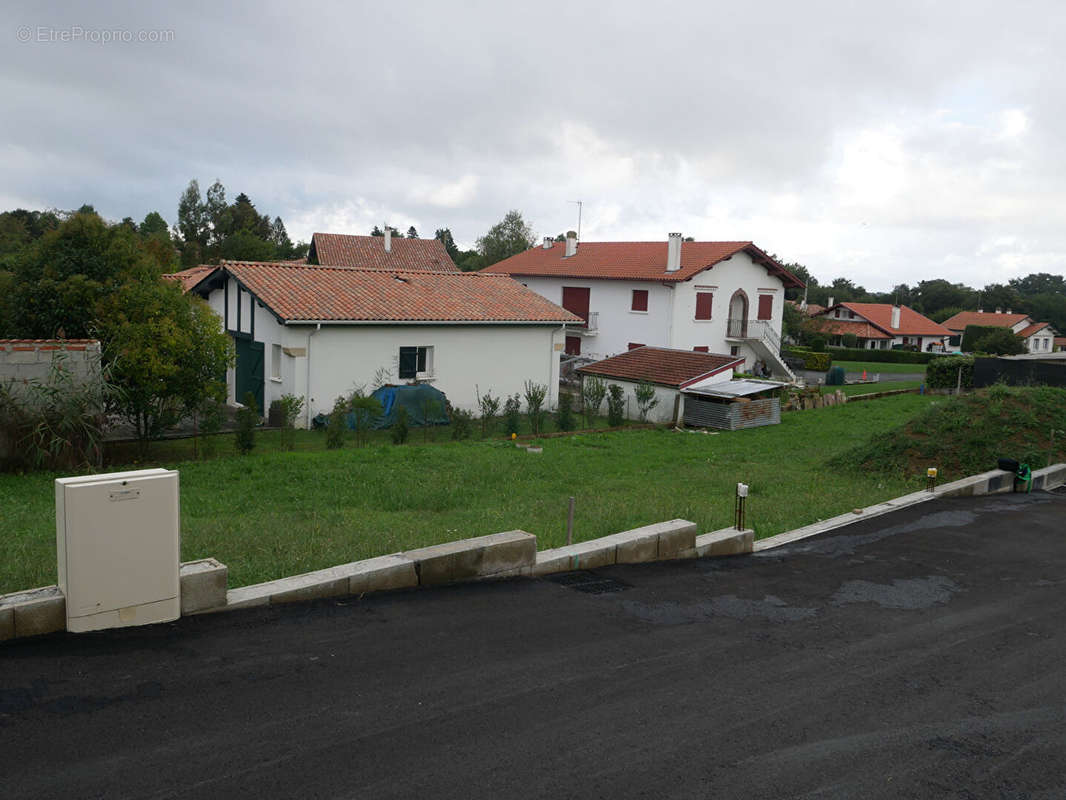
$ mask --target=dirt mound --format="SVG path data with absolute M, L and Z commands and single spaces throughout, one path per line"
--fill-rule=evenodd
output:
M 997 385 L 964 396 L 948 397 L 931 405 L 898 429 L 876 436 L 868 442 L 831 459 L 829 466 L 835 469 L 860 469 L 876 472 L 924 476 L 927 467 L 939 467 L 942 482 L 995 468 L 999 457 L 1009 457 L 1028 464 L 1034 469 L 1066 459 L 1066 390 L 1052 387 L 1012 387 Z

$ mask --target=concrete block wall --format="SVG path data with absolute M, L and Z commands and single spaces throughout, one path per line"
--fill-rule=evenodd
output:
M 0 384 L 11 384 L 14 391 L 19 393 L 19 387 L 33 381 L 43 382 L 47 380 L 56 360 L 61 359 L 72 374 L 75 381 L 85 381 L 98 374 L 100 369 L 101 346 L 99 341 L 90 339 L 70 340 L 10 340 L 0 340 Z

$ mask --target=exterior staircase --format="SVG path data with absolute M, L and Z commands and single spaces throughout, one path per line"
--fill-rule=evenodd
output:
M 773 377 L 791 382 L 796 382 L 796 376 L 784 361 L 780 353 L 781 344 L 780 337 L 768 321 L 757 321 L 738 319 L 728 319 L 727 338 L 742 340 L 751 346 L 770 369 Z

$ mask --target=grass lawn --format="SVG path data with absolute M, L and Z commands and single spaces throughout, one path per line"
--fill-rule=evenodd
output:
M 433 543 L 519 528 L 538 535 L 540 549 L 564 544 L 568 496 L 576 496 L 575 539 L 582 540 L 677 517 L 695 520 L 703 532 L 731 525 L 736 481 L 750 483 L 749 520 L 760 538 L 911 491 L 921 479 L 825 467 L 826 460 L 899 425 L 939 398 L 905 395 L 844 406 L 783 414 L 781 425 L 720 434 L 641 430 L 542 440 L 544 454 L 530 454 L 500 439 L 421 445 L 418 430 L 406 446 L 383 444 L 329 451 L 311 448 L 316 434 L 306 433 L 297 452 L 268 452 L 264 436 L 253 455 L 183 463 L 163 459 L 138 466 L 173 466 L 181 469 L 182 560 L 213 556 L 230 566 L 230 586 L 238 586 Z M 0 593 L 55 583 L 53 474 L 0 475 Z
M 847 384 L 843 386 L 821 386 L 821 394 L 831 393 L 840 388 L 847 396 L 905 389 L 917 389 L 920 385 L 921 381 L 893 381 L 890 377 L 877 383 L 857 384 Z
M 911 364 L 904 363 L 882 362 L 838 361 L 834 360 L 831 365 L 843 367 L 846 373 L 861 373 L 864 369 L 870 374 L 888 374 L 893 373 L 916 374 L 925 374 L 927 365 L 919 363 Z

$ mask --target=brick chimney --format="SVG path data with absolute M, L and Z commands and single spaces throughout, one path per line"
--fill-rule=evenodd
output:
M 384 249 L 386 253 L 391 253 L 391 239 L 392 229 L 387 224 L 384 228 Z
M 668 246 L 666 272 L 675 272 L 679 270 L 681 265 L 682 232 L 672 232 L 668 234 Z
M 895 330 L 898 330 L 900 326 L 901 308 L 899 305 L 894 305 L 892 309 L 890 327 Z
M 576 232 L 571 230 L 566 233 L 566 242 L 565 257 L 570 257 L 576 254 L 578 245 Z

